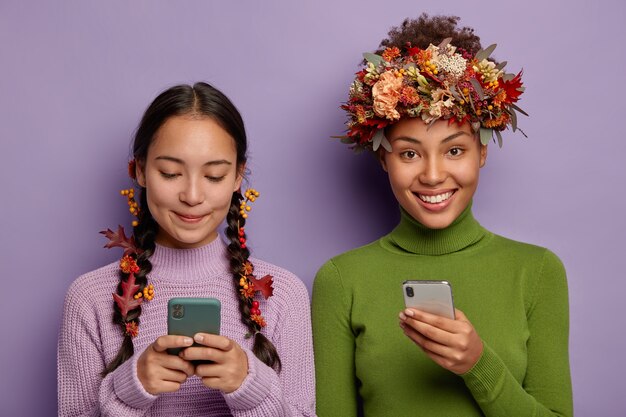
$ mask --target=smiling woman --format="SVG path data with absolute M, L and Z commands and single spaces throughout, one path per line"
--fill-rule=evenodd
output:
M 67 291 L 58 346 L 58 400 L 60 416 L 99 415 L 132 416 L 314 416 L 315 410 L 312 347 L 308 293 L 304 284 L 289 271 L 251 257 L 244 228 L 250 205 L 260 194 L 251 188 L 243 196 L 240 190 L 247 158 L 247 140 L 241 115 L 227 97 L 207 83 L 171 87 L 158 96 L 146 110 L 135 137 L 129 173 L 140 187 L 138 205 L 134 199 L 134 189 L 122 191 L 129 198 L 130 212 L 138 216 L 131 238 L 127 238 L 123 230 L 102 232 L 111 240 L 106 247 L 120 246 L 125 250 L 122 260 L 79 277 Z M 220 334 L 168 335 L 168 300 L 182 298 L 214 298 L 213 303 L 221 306 Z M 218 228 L 225 219 L 228 245 L 219 238 Z M 168 348 L 181 353 L 168 354 Z
M 324 381 L 316 391 L 319 417 L 438 416 L 572 416 L 572 403 L 568 353 L 568 302 L 565 272 L 559 259 L 547 249 L 507 239 L 485 230 L 473 217 L 471 207 L 490 139 L 502 140 L 501 132 L 509 127 L 516 131 L 517 112 L 522 112 L 516 104 L 523 91 L 521 75 L 508 74 L 489 57 L 495 46 L 481 50 L 479 39 L 470 28 L 457 28 L 457 17 L 423 15 L 392 30 L 377 53 L 364 53 L 367 62 L 350 87 L 349 100 L 341 107 L 348 112 L 348 133 L 342 140 L 357 149 L 374 152 L 387 174 L 395 197 L 401 209 L 401 222 L 391 233 L 370 244 L 332 258 L 318 272 L 313 287 L 313 323 L 317 381 Z M 454 292 L 455 314 L 453 320 L 403 305 L 402 283 L 406 281 L 448 281 Z
M 430 229 L 441 229 L 450 225 L 468 205 L 477 189 L 479 177 L 479 169 L 484 166 L 487 155 L 487 146 L 481 144 L 467 123 L 460 126 L 440 120 L 429 126 L 417 119 L 404 119 L 390 127 L 386 135 L 392 146 L 392 152 L 380 152 L 381 164 L 388 174 L 392 190 L 400 205 L 416 220 Z

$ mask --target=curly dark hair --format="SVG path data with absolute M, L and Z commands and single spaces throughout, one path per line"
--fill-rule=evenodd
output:
M 401 25 L 393 28 L 388 32 L 388 38 L 382 40 L 376 53 L 380 55 L 386 48 L 395 46 L 402 50 L 409 42 L 412 46 L 426 49 L 430 44 L 437 45 L 443 40 L 447 38 L 452 38 L 451 44 L 468 52 L 474 56 L 482 48 L 479 38 L 471 27 L 457 27 L 460 17 L 454 16 L 446 16 L 442 15 L 430 16 L 426 13 L 422 13 L 417 19 L 405 19 Z

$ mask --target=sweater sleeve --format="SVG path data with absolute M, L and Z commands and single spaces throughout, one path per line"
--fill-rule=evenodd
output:
M 462 376 L 467 386 L 487 417 L 505 416 L 526 416 L 530 417 L 551 416 L 573 416 L 573 411 L 568 350 L 569 320 L 568 315 L 568 295 L 565 271 L 561 262 L 552 252 L 546 250 L 540 274 L 536 278 L 532 300 L 527 316 L 529 332 L 529 338 L 527 344 L 527 370 L 523 383 L 520 385 L 497 354 L 485 344 L 482 356 L 473 368 Z
M 355 339 L 351 328 L 350 313 L 351 302 L 344 289 L 338 269 L 331 260 L 321 267 L 314 281 L 312 303 L 313 333 L 314 348 L 316 357 L 317 403 L 317 412 L 320 417 L 340 416 L 345 417 L 357 416 L 358 410 L 358 399 L 356 375 L 354 358 L 355 352 Z
M 280 319 L 272 339 L 281 360 L 281 371 L 278 373 L 260 360 L 249 349 L 244 349 L 248 357 L 249 370 L 248 375 L 240 387 L 232 393 L 223 395 L 234 417 L 253 417 L 264 416 L 287 417 L 315 417 L 315 382 L 309 296 L 305 286 L 294 276 L 296 284 L 288 290 L 281 304 Z
M 58 381 L 58 416 L 104 416 L 123 415 L 132 417 L 143 415 L 157 397 L 152 396 L 144 391 L 135 375 L 134 369 L 135 357 L 129 360 L 113 372 L 103 379 L 100 374 L 105 367 L 105 360 L 101 348 L 100 338 L 97 327 L 97 318 L 95 312 L 89 305 L 88 289 L 75 283 L 69 289 L 65 299 L 64 309 L 58 343 L 57 371 Z M 124 392 L 134 402 L 126 403 L 116 392 Z M 122 380 L 126 381 L 123 388 L 118 381 Z M 132 390 L 127 386 L 134 386 Z

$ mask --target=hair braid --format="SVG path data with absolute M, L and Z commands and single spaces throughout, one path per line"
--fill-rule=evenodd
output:
M 136 261 L 139 270 L 135 275 L 135 283 L 139 286 L 139 290 L 143 291 L 147 284 L 147 275 L 152 271 L 152 265 L 149 259 L 154 252 L 155 246 L 155 239 L 158 229 L 158 225 L 152 217 L 147 207 L 146 192 L 145 188 L 141 188 L 140 193 L 140 208 L 138 218 L 138 224 L 134 229 L 133 233 L 137 247 L 143 251 L 137 258 Z M 130 321 L 135 321 L 139 326 L 139 318 L 141 314 L 141 306 L 129 311 L 125 322 L 123 319 L 117 303 L 114 303 L 113 323 L 120 325 L 124 333 L 124 338 L 121 346 L 116 356 L 106 367 L 102 373 L 103 377 L 117 368 L 127 360 L 134 354 L 134 348 L 131 336 L 125 333 L 125 324 Z M 129 275 L 119 270 L 120 281 L 117 287 L 117 293 L 122 296 L 122 283 L 128 279 Z
M 239 299 L 239 306 L 241 314 L 241 320 L 247 326 L 254 338 L 253 353 L 263 362 L 269 366 L 280 371 L 281 367 L 281 361 L 275 347 L 260 331 L 259 325 L 250 318 L 250 312 L 252 299 L 245 297 L 239 293 L 239 281 L 243 272 L 244 263 L 248 260 L 250 253 L 249 249 L 241 246 L 238 233 L 239 228 L 245 226 L 245 219 L 240 216 L 240 205 L 243 198 L 242 194 L 238 191 L 233 193 L 230 207 L 226 218 L 227 222 L 226 235 L 230 242 L 228 246 L 228 250 L 230 257 L 230 266 L 234 281 L 234 287 Z

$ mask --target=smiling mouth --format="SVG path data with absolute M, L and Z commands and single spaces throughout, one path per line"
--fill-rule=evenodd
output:
M 449 191 L 444 193 L 433 195 L 427 195 L 418 193 L 414 193 L 418 198 L 424 202 L 431 204 L 436 204 L 441 203 L 446 201 L 453 195 L 455 191 Z
M 185 215 L 180 213 L 176 213 L 176 214 L 179 218 L 185 222 L 191 223 L 195 223 L 198 222 L 204 218 L 206 216 L 199 216 Z

